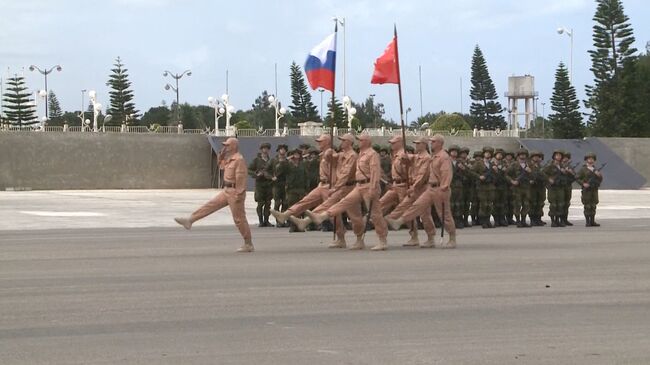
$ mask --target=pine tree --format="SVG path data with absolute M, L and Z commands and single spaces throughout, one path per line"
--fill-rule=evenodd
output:
M 560 63 L 555 75 L 555 84 L 552 98 L 551 99 L 551 108 L 553 112 L 548 116 L 552 127 L 554 138 L 566 139 L 575 139 L 584 137 L 583 129 L 582 118 L 579 108 L 579 101 L 577 98 L 575 89 L 571 84 L 569 78 L 568 71 L 564 64 Z
M 138 117 L 139 111 L 135 109 L 135 105 L 133 102 L 133 92 L 130 88 L 132 83 L 128 80 L 128 69 L 124 68 L 120 57 L 117 57 L 107 84 L 111 89 L 109 93 L 110 97 L 110 108 L 106 111 L 113 116 L 113 121 L 116 125 L 126 121 L 128 116 Z
M 317 109 L 313 102 L 303 75 L 301 67 L 293 61 L 290 68 L 291 93 L 292 101 L 292 105 L 289 106 L 293 119 L 298 122 L 313 121 L 319 121 L 319 117 Z
M 586 87 L 587 99 L 584 105 L 592 110 L 589 116 L 589 123 L 596 135 L 608 136 L 621 135 L 622 125 L 625 121 L 624 92 L 624 86 L 621 82 L 621 71 L 635 60 L 634 54 L 637 50 L 633 46 L 635 39 L 628 18 L 625 14 L 621 0 L 597 0 L 597 9 L 593 19 L 596 23 L 593 27 L 593 40 L 595 49 L 589 51 L 592 62 L 591 70 L 594 75 L 594 85 Z
M 506 126 L 504 116 L 502 115 L 503 109 L 501 105 L 498 101 L 498 96 L 494 85 L 489 73 L 484 56 L 478 45 L 476 45 L 474 51 L 471 68 L 471 84 L 470 97 L 472 101 L 470 112 L 474 120 L 474 124 L 481 128 L 491 130 L 498 128 L 504 129 Z
M 7 89 L 3 96 L 4 103 L 5 119 L 9 124 L 21 127 L 38 123 L 35 113 L 36 113 L 34 102 L 28 89 L 25 85 L 24 77 L 16 75 L 13 77 L 9 78 L 7 82 Z
M 341 102 L 336 98 L 334 98 L 334 109 L 332 106 L 332 99 L 328 103 L 328 113 L 325 119 L 325 127 L 330 128 L 332 124 L 332 109 L 333 109 L 333 113 L 334 125 L 338 128 L 347 128 L 347 122 L 345 118 L 345 113 Z
M 56 95 L 53 90 L 48 90 L 48 109 L 49 119 L 48 123 L 51 125 L 62 125 L 63 121 L 62 117 L 63 113 L 60 104 Z

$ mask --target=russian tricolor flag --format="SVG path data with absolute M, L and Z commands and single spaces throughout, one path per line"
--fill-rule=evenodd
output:
M 334 32 L 311 50 L 305 64 L 305 72 L 311 88 L 315 90 L 319 87 L 334 92 L 335 80 L 336 56 L 336 32 Z

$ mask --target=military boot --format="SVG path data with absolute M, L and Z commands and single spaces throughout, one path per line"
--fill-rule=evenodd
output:
M 490 221 L 490 220 L 489 216 L 485 216 L 480 218 L 481 225 L 483 229 L 494 228 Z
M 364 236 L 362 235 L 358 235 L 356 241 L 349 249 L 350 250 L 363 250 L 365 247 Z
M 563 216 L 563 221 L 566 226 L 573 226 L 573 224 L 569 221 L 568 220 L 568 216 L 569 215 L 565 214 Z
M 386 237 L 382 237 L 384 238 L 379 238 L 379 243 L 370 249 L 373 251 L 384 251 L 388 249 L 388 245 L 387 242 Z
M 190 219 L 188 218 L 187 218 L 178 217 L 173 219 L 179 224 L 182 225 L 185 229 L 190 230 L 192 226 L 192 223 Z
M 454 217 L 455 228 L 456 227 L 458 229 L 463 229 L 464 227 L 463 221 L 462 217 Z
M 254 252 L 254 247 L 251 239 L 246 239 L 244 245 L 242 245 L 238 250 L 237 248 L 237 252 L 243 253 Z
M 420 244 L 420 248 L 435 248 L 435 235 L 427 235 L 427 241 L 423 243 Z
M 449 233 L 449 241 L 441 246 L 441 248 L 448 249 L 452 249 L 456 248 L 456 234 L 454 231 L 453 233 Z
M 270 213 L 272 214 L 276 221 L 278 227 L 285 224 L 290 214 L 286 211 L 282 212 L 272 209 L 271 208 Z
M 518 222 L 513 219 L 513 215 L 508 215 L 507 217 L 507 221 L 509 225 L 516 225 L 517 223 Z
M 311 219 L 311 221 L 318 225 L 329 218 L 328 214 L 324 212 L 322 213 L 315 213 L 310 210 L 305 211 L 305 215 Z
M 342 237 L 337 237 L 337 239 L 331 243 L 328 247 L 329 248 L 346 248 L 347 246 L 347 244 L 344 236 L 340 236 Z
M 551 218 L 551 227 L 558 227 L 558 222 L 557 224 L 556 216 L 550 216 Z
M 410 235 L 410 239 L 404 244 L 402 245 L 405 247 L 415 247 L 419 246 L 419 240 L 417 235 L 417 231 L 411 231 L 409 233 Z
M 595 214 L 591 214 L 593 215 L 590 215 L 590 220 L 592 228 L 593 227 L 600 227 L 600 224 L 595 221 Z
M 462 218 L 464 218 L 463 225 L 464 223 L 464 227 L 472 227 L 472 225 L 473 224 L 469 223 L 469 217 L 470 216 L 466 215 Z
M 307 226 L 311 223 L 311 219 L 307 218 L 301 219 L 294 216 L 290 216 L 289 219 L 296 227 L 296 230 L 300 232 L 304 232 Z

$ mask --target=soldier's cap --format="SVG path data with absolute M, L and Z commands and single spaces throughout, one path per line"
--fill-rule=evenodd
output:
M 452 152 L 450 151 L 454 150 L 458 152 L 460 152 L 460 147 L 458 145 L 454 144 L 452 145 L 450 145 L 447 150 L 449 151 L 447 152 Z
M 589 158 L 594 158 L 592 159 L 597 160 L 597 155 L 593 152 L 588 152 L 586 155 L 585 153 L 584 160 L 587 160 Z
M 496 154 L 500 153 L 505 155 L 505 151 L 501 148 L 496 148 L 494 152 Z
M 513 157 L 515 157 L 515 153 L 511 151 L 505 151 L 504 154 L 504 156 L 508 156 L 509 155 Z
M 321 142 L 326 140 L 330 140 L 330 139 L 329 135 L 325 134 L 323 134 L 321 135 L 314 140 L 317 142 Z
M 222 142 L 222 145 L 227 146 L 227 145 L 236 144 L 234 145 L 238 144 L 238 140 L 236 138 L 232 137 L 229 138 Z
M 555 156 L 557 154 L 561 154 L 563 157 L 565 153 L 563 150 L 559 149 L 556 149 L 554 150 L 552 155 Z
M 483 152 L 480 150 L 476 150 L 478 151 L 474 151 L 473 156 L 475 158 L 479 158 L 483 156 Z
M 565 151 L 564 156 L 564 157 L 571 158 L 572 156 L 571 152 L 567 151 Z
M 343 135 L 342 136 L 338 136 L 339 140 L 346 140 L 352 142 L 354 142 L 355 139 L 353 135 L 349 133 Z
M 364 140 L 371 140 L 371 136 L 367 134 L 361 134 L 357 136 L 356 135 L 356 139 L 361 141 Z
M 468 147 L 463 147 L 460 149 L 460 153 L 464 153 L 469 154 L 470 152 L 470 148 Z
M 383 151 L 387 153 L 390 153 L 390 148 L 386 146 L 382 146 L 380 149 L 380 151 Z
M 518 150 L 517 151 L 517 156 L 523 155 L 527 156 L 529 155 L 529 151 L 527 149 L 521 148 Z
M 280 150 L 281 149 L 285 149 L 283 150 L 288 151 L 288 145 L 284 144 L 279 144 L 276 149 L 276 152 Z
M 531 152 L 530 150 L 530 157 L 534 157 L 536 156 L 544 158 L 543 157 L 543 153 L 540 151 L 536 150 L 532 150 Z
M 493 148 L 489 146 L 484 146 L 486 147 L 483 147 L 482 151 L 483 153 L 487 152 L 491 152 L 489 153 L 494 154 L 494 148 Z
M 425 137 L 418 137 L 413 140 L 414 145 L 415 144 L 422 143 L 426 144 L 428 143 L 428 139 Z
M 392 137 L 391 137 L 388 142 L 391 144 L 401 142 L 402 140 L 402 139 L 401 135 L 396 135 Z
M 262 149 L 262 148 L 266 148 L 271 149 L 271 144 L 267 142 L 263 142 L 265 143 L 261 143 L 259 148 Z

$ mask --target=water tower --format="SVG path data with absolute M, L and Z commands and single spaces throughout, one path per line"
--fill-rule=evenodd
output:
M 538 94 L 535 90 L 534 85 L 534 77 L 530 75 L 525 75 L 523 76 L 512 76 L 508 78 L 508 92 L 505 94 L 508 99 L 508 117 L 509 129 L 517 130 L 520 128 L 519 121 L 519 116 L 524 116 L 524 129 L 529 129 L 530 126 L 535 117 L 535 107 L 534 102 Z M 519 112 L 519 100 L 524 100 L 524 113 Z

